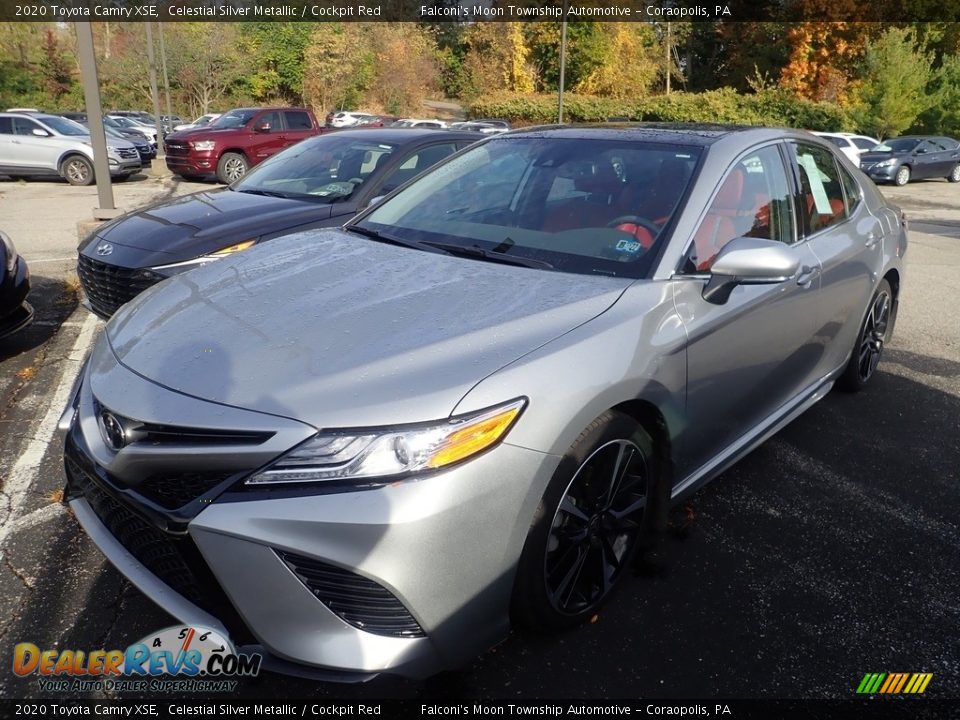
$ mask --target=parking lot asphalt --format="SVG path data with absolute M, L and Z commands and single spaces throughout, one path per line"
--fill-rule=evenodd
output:
M 420 683 L 384 677 L 363 685 L 341 686 L 267 674 L 240 686 L 238 695 L 250 697 L 513 699 L 518 698 L 729 698 L 752 697 L 850 698 L 867 672 L 932 672 L 926 697 L 960 697 L 960 483 L 960 322 L 960 188 L 942 181 L 883 189 L 911 217 L 911 242 L 896 334 L 869 389 L 853 396 L 834 392 L 672 513 L 670 529 L 657 556 L 640 563 L 612 603 L 589 624 L 554 638 L 514 634 L 460 671 Z M 101 325 L 78 307 L 65 271 L 35 274 L 38 321 L 26 334 L 0 343 L 0 690 L 0 698 L 39 697 L 36 680 L 14 677 L 10 661 L 14 643 L 31 642 L 42 648 L 120 648 L 174 622 L 112 569 L 61 504 L 60 439 L 51 434 L 66 381 Z M 65 185 L 0 183 L 0 211 L 12 206 L 26 218 L 46 216 L 65 206 L 60 193 L 76 190 Z M 42 252 L 5 224 L 29 260 Z M 153 194 L 185 191 L 164 181 L 154 182 Z M 86 194 L 72 206 L 88 213 L 96 195 Z M 51 257 L 70 250 L 54 243 L 41 249 Z

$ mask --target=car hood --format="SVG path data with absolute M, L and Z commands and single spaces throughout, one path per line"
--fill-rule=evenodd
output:
M 216 139 L 224 136 L 248 132 L 245 126 L 237 127 L 223 128 L 211 127 L 210 124 L 195 128 L 188 128 L 171 134 L 167 136 L 167 141 L 178 141 L 204 139 Z
M 910 151 L 870 151 L 860 155 L 861 162 L 875 162 L 891 158 L 892 157 L 900 157 L 910 155 Z
M 223 189 L 217 189 L 184 196 L 157 204 L 124 216 L 98 230 L 88 243 L 81 247 L 81 253 L 93 257 L 94 246 L 103 241 L 139 252 L 126 253 L 115 250 L 110 263 L 131 267 L 143 267 L 190 259 L 240 241 L 330 218 L 333 205 L 310 201 L 263 196 Z
M 107 335 L 118 360 L 134 372 L 167 388 L 205 400 L 292 418 L 320 427 L 355 427 L 432 420 L 446 417 L 469 389 L 489 374 L 602 313 L 615 302 L 631 279 L 577 275 L 489 263 L 388 245 L 335 229 L 296 234 L 167 280 L 125 306 L 108 325 Z

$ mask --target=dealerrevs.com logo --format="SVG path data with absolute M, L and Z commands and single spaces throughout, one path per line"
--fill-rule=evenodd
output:
M 146 637 L 122 650 L 42 650 L 33 643 L 19 643 L 14 647 L 13 670 L 17 676 L 25 678 L 36 676 L 41 691 L 79 691 L 102 690 L 233 692 L 238 682 L 235 678 L 254 677 L 259 673 L 262 656 L 237 652 L 231 642 L 215 630 L 194 626 L 172 626 Z

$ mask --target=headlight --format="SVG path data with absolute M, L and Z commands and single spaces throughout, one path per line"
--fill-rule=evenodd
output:
M 411 474 L 445 467 L 472 457 L 498 443 L 508 432 L 525 406 L 526 399 L 520 398 L 490 409 L 425 425 L 398 427 L 379 430 L 323 431 L 280 458 L 267 468 L 247 479 L 246 485 L 262 485 L 280 483 L 300 483 L 349 479 L 385 478 Z
M 215 145 L 215 141 L 211 140 L 204 140 L 202 141 L 195 141 L 190 143 L 191 147 L 196 150 L 203 151 L 209 151 L 214 149 Z
M 253 246 L 258 240 L 258 238 L 253 238 L 223 248 L 214 252 L 195 258 L 185 261 L 152 267 L 151 270 L 162 270 L 180 268 L 186 268 L 190 266 L 197 265 L 220 259 Z
M 881 161 L 876 164 L 875 167 L 884 167 L 891 166 L 897 163 L 897 158 L 891 158 L 886 160 Z
M 6 273 L 12 273 L 18 256 L 16 249 L 11 239 L 4 233 L 0 231 L 0 243 L 2 243 L 5 249 L 6 259 Z

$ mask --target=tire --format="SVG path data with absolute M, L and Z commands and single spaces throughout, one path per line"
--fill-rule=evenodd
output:
M 887 280 L 883 279 L 879 284 L 872 298 L 860 328 L 848 363 L 838 381 L 838 388 L 850 392 L 856 392 L 862 390 L 874 375 L 885 344 L 892 334 L 894 315 L 894 300 L 892 290 Z
M 244 176 L 249 168 L 249 164 L 245 157 L 239 153 L 228 152 L 223 154 L 217 164 L 217 177 L 219 181 L 226 184 L 230 184 L 238 180 Z
M 512 621 L 518 626 L 541 632 L 557 631 L 580 624 L 594 614 L 628 574 L 635 553 L 657 535 L 665 523 L 668 490 L 652 438 L 636 420 L 620 412 L 608 411 L 591 423 L 568 450 L 554 474 L 535 513 L 517 569 L 511 608 Z
M 951 172 L 947 177 L 948 181 L 952 183 L 956 183 L 960 182 L 960 163 L 954 166 Z
M 905 165 L 898 169 L 894 178 L 894 184 L 898 186 L 904 186 L 909 183 L 911 176 L 911 170 L 909 166 Z
M 78 155 L 73 155 L 66 158 L 62 163 L 60 167 L 60 173 L 69 184 L 77 186 L 86 186 L 91 185 L 94 181 L 94 170 L 90 161 L 85 157 Z

